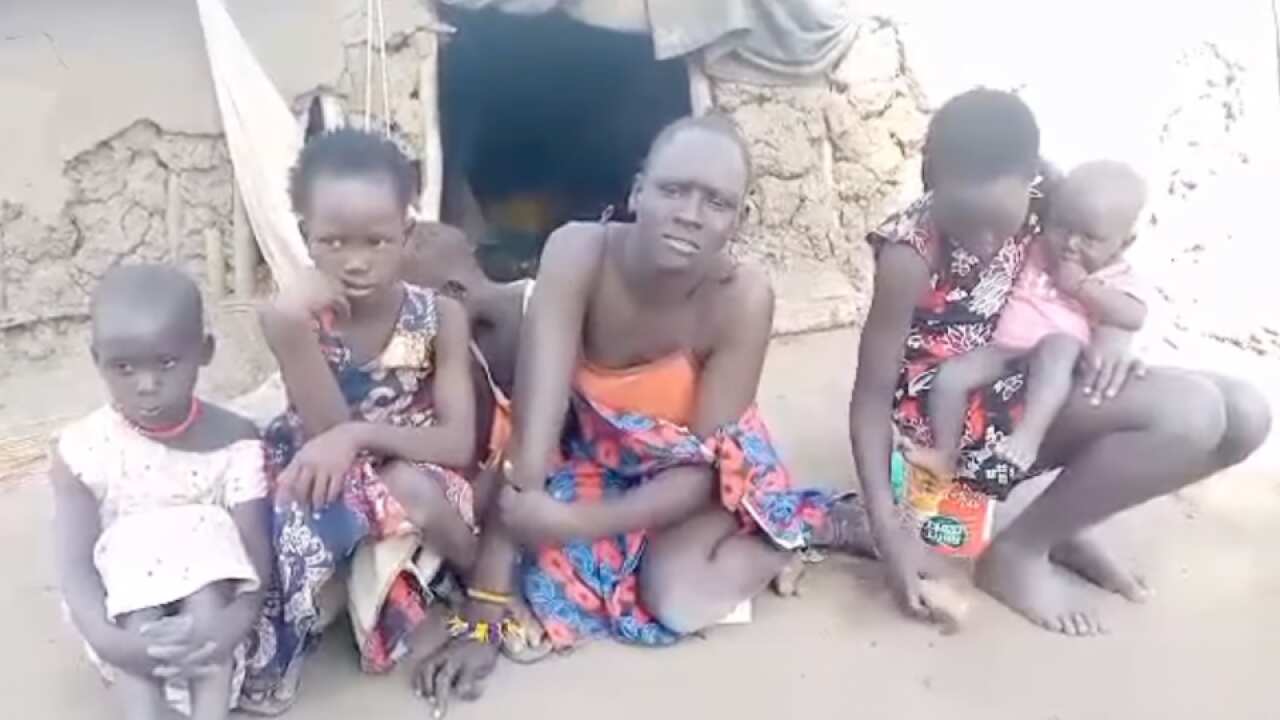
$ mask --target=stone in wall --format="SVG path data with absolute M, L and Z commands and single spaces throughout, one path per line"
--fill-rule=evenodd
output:
M 873 259 L 864 235 L 918 187 L 919 156 L 927 121 L 925 102 L 907 64 L 897 28 L 887 19 L 866 20 L 848 56 L 828 81 L 813 85 L 769 87 L 712 81 L 713 105 L 733 118 L 749 142 L 755 182 L 748 198 L 748 215 L 736 253 L 768 267 L 780 300 L 776 330 L 786 332 L 861 322 L 872 291 Z

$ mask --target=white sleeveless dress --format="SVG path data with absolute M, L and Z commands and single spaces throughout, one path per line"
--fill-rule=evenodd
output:
M 66 428 L 58 438 L 58 450 L 68 468 L 98 499 L 101 533 L 94 549 L 94 561 L 106 592 L 107 616 L 114 620 L 126 613 L 174 603 L 217 581 L 233 581 L 241 592 L 253 591 L 261 584 L 229 511 L 237 505 L 268 496 L 262 443 L 257 439 L 243 440 L 211 452 L 191 452 L 170 448 L 137 432 L 114 409 L 104 407 Z

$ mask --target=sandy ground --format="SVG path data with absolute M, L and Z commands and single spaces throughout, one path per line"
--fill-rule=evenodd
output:
M 1082 587 L 1078 590 L 1103 610 L 1114 631 L 1106 637 L 1084 640 L 1048 635 L 980 597 L 967 630 L 950 638 L 901 618 L 891 605 L 876 564 L 831 560 L 809 574 L 800 599 L 761 598 L 751 625 L 719 628 L 670 650 L 652 651 L 599 643 L 534 667 L 501 666 L 481 704 L 457 707 L 451 718 L 508 717 L 534 709 L 568 720 L 608 716 L 620 720 L 669 711 L 679 717 L 952 718 L 1039 720 L 1224 717 L 1242 720 L 1280 717 L 1272 691 L 1280 628 L 1280 566 L 1267 542 L 1280 520 L 1280 460 L 1273 451 L 1235 472 L 1118 518 L 1106 528 L 1127 557 L 1141 564 L 1159 594 L 1142 608 Z M 31 479 L 0 484 L 0 561 L 9 577 L 0 587 L 1 635 L 9 641 L 0 676 L 1 716 L 95 720 L 114 717 L 107 696 L 80 654 L 76 638 L 61 621 L 50 563 L 50 498 L 42 481 Z M 778 341 L 770 357 L 761 398 L 775 436 L 799 478 L 835 487 L 852 481 L 843 421 L 850 383 L 852 333 L 843 331 Z M 402 676 L 373 678 L 360 675 L 347 632 L 332 631 L 305 675 L 303 699 L 291 716 L 317 719 L 426 715 Z

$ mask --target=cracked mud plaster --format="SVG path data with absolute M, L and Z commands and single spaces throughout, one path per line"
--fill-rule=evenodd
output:
M 230 162 L 222 138 L 164 132 L 152 122 L 141 120 L 68 161 L 64 171 L 71 187 L 67 202 L 55 219 L 37 218 L 14 202 L 0 199 L 0 347 L 0 374 L 10 373 L 84 345 L 87 296 L 108 267 L 123 261 L 172 261 L 203 285 L 207 276 L 204 260 L 206 238 L 210 233 L 224 245 L 223 257 L 230 257 L 232 187 Z
M 67 202 L 55 218 L 39 218 L 12 199 L 0 198 L 0 362 L 0 377 L 32 370 L 72 353 L 82 353 L 88 338 L 86 319 L 88 295 L 103 272 L 120 261 L 173 261 L 206 288 L 208 275 L 205 262 L 206 241 L 220 242 L 224 266 L 232 259 L 232 170 L 225 142 L 219 135 L 193 135 L 168 132 L 149 120 L 140 120 L 71 159 L 63 169 L 70 186 Z M 417 28 L 394 34 L 387 42 L 389 95 L 393 126 L 408 148 L 421 147 L 422 118 L 417 89 L 421 60 L 427 53 L 428 30 Z M 222 311 L 210 304 L 210 323 L 223 338 L 213 374 L 237 374 L 232 360 L 256 368 L 266 359 L 253 322 L 246 323 L 239 308 Z M 354 119 L 363 111 L 365 48 L 363 38 L 345 42 L 345 67 L 333 85 Z M 217 377 L 213 383 L 234 393 L 252 385 L 260 376 L 241 380 Z M 379 75 L 375 74 L 374 113 L 380 115 L 383 108 Z M 231 267 L 223 266 L 224 288 L 233 286 Z M 177 217 L 171 217 L 170 187 L 176 191 Z M 177 237 L 170 239 L 170 222 L 176 222 Z
M 775 271 L 806 267 L 840 268 L 864 300 L 869 297 L 873 261 L 863 239 L 867 229 L 891 210 L 917 179 L 916 162 L 926 120 L 922 96 L 907 67 L 896 27 L 877 19 L 865 24 L 848 58 L 830 82 L 817 87 L 768 87 L 714 83 L 714 104 L 737 121 L 749 139 L 756 175 L 739 251 Z M 231 169 L 222 137 L 172 134 L 144 119 L 71 159 L 64 171 L 72 187 L 69 202 L 51 223 L 30 216 L 19 204 L 0 203 L 0 375 L 22 371 L 69 351 L 81 352 L 87 335 L 84 320 L 88 292 L 106 268 L 122 259 L 176 261 L 204 286 L 205 233 L 214 233 L 223 245 L 223 258 L 232 258 Z M 387 43 L 388 97 L 393 128 L 408 147 L 421 148 L 422 116 L 417 90 L 421 60 L 428 54 L 429 29 L 413 28 L 391 35 Z M 332 86 L 355 121 L 363 114 L 366 45 L 352 35 L 344 44 L 344 68 Z M 172 247 L 167 230 L 169 176 L 176 175 L 181 207 L 180 233 Z M 380 75 L 375 67 L 373 109 L 380 116 L 383 105 Z
M 858 305 L 853 315 L 862 317 L 870 300 L 874 261 L 864 235 L 918 188 L 919 156 L 927 123 L 927 107 L 906 61 L 898 29 L 888 20 L 873 19 L 864 24 L 846 59 L 827 82 L 816 86 L 765 87 L 716 81 L 712 83 L 713 105 L 736 121 L 748 141 L 755 181 L 747 199 L 748 214 L 736 252 L 764 265 L 774 274 L 816 271 L 836 265 L 852 284 Z

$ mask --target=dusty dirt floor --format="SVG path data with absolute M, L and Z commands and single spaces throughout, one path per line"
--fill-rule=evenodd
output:
M 1275 660 L 1280 649 L 1280 568 L 1270 544 L 1280 518 L 1280 456 L 1274 444 L 1250 464 L 1174 497 L 1157 501 L 1114 520 L 1105 528 L 1125 557 L 1142 566 L 1158 594 L 1145 606 L 1135 606 L 1082 585 L 1077 590 L 1104 611 L 1113 633 L 1093 640 L 1057 637 L 1037 629 L 981 597 L 963 633 L 948 637 L 902 618 L 892 607 L 876 563 L 831 560 L 811 571 L 798 599 L 758 599 L 753 624 L 721 628 L 660 652 L 599 643 L 533 667 L 501 665 L 481 703 L 455 707 L 449 717 L 470 718 L 554 714 L 559 718 L 727 717 L 750 718 L 969 718 L 985 720 L 1105 720 L 1111 718 L 1230 718 L 1238 720 L 1280 718 L 1274 687 Z M 49 493 L 40 477 L 0 483 L 0 562 L 7 576 L 0 588 L 0 634 L 9 650 L 0 661 L 0 717 L 93 720 L 115 717 L 112 706 L 61 616 L 51 565 Z M 778 341 L 770 357 L 760 400 L 777 439 L 799 479 L 840 487 L 852 482 L 844 416 L 851 380 L 853 333 L 842 331 Z M 305 674 L 302 700 L 289 717 L 326 720 L 350 717 L 428 717 L 427 709 L 411 695 L 404 675 L 376 678 L 360 675 L 348 633 L 341 627 L 332 630 Z M 1275 358 L 1240 373 L 1276 372 Z

